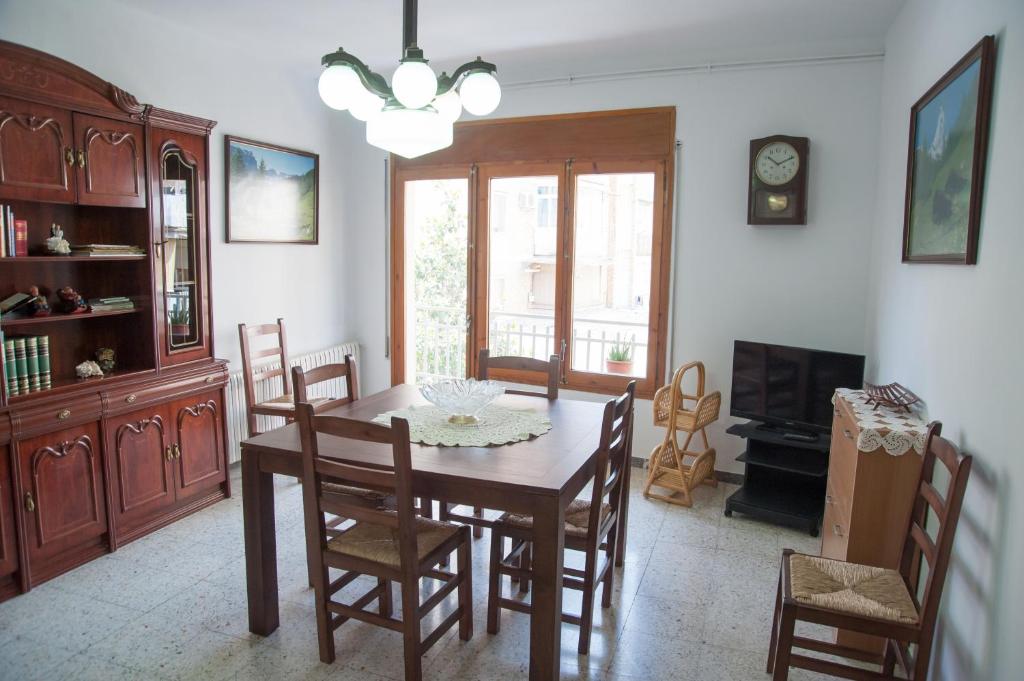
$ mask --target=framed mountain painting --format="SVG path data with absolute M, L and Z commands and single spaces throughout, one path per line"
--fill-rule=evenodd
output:
M 992 93 L 995 44 L 993 36 L 986 36 L 915 103 L 911 111 L 902 262 L 976 264 Z
M 227 242 L 256 242 L 318 244 L 318 181 L 319 159 L 317 154 L 230 136 L 225 136 Z

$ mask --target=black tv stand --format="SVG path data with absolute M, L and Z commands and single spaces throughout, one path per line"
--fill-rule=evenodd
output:
M 754 421 L 743 424 L 736 424 L 727 429 L 727 433 L 747 439 L 747 449 L 736 459 L 745 463 L 744 484 L 726 500 L 724 515 L 731 516 L 734 511 L 761 518 L 774 523 L 798 527 L 807 530 L 811 536 L 817 536 L 823 513 L 830 441 L 828 435 L 786 430 Z

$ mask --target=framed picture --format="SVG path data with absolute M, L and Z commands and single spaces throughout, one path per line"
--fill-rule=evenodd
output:
M 986 36 L 915 103 L 911 110 L 902 261 L 962 264 L 976 264 L 992 93 L 995 45 L 993 36 Z
M 242 242 L 318 244 L 318 182 L 319 158 L 317 154 L 230 136 L 225 136 L 225 145 L 227 242 Z

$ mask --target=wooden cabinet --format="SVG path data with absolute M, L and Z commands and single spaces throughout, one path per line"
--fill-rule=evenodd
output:
M 172 446 L 179 499 L 184 499 L 201 493 L 224 482 L 226 478 L 226 471 L 223 440 L 222 411 L 220 404 L 220 390 L 173 402 L 171 407 L 175 420 L 175 441 Z
M 18 568 L 16 541 L 15 534 L 13 480 L 11 473 L 9 444 L 0 444 L 0 594 L 2 594 L 4 579 L 15 572 Z
M 111 506 L 119 538 L 152 521 L 175 502 L 175 488 L 173 476 L 170 426 L 166 406 L 157 406 L 109 419 L 106 426 L 107 438 L 106 449 L 110 474 Z
M 96 116 L 74 113 L 73 121 L 76 144 L 75 161 L 79 203 L 85 205 L 132 207 L 145 207 L 146 203 L 143 126 Z
M 17 501 L 23 509 L 26 548 L 30 582 L 36 582 L 64 569 L 64 561 L 77 561 L 71 554 L 84 547 L 103 545 L 99 538 L 107 532 L 105 493 L 98 422 L 89 422 L 19 441 L 17 445 L 19 455 L 21 497 Z
M 6 198 L 44 201 L 73 202 L 75 198 L 73 137 L 70 112 L 59 108 L 0 96 L 0 191 Z

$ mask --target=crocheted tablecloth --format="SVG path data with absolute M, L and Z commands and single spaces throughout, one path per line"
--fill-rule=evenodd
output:
M 390 425 L 392 415 L 408 419 L 411 441 L 433 446 L 467 446 L 478 447 L 507 444 L 524 440 L 547 433 L 553 427 L 547 416 L 530 409 L 512 409 L 492 404 L 484 408 L 478 416 L 479 420 L 476 424 L 453 424 L 448 421 L 448 414 L 434 406 L 412 406 L 408 408 L 386 412 L 375 417 L 373 422 Z
M 882 405 L 876 407 L 869 399 L 865 391 L 843 388 L 838 388 L 833 398 L 833 403 L 839 398 L 843 399 L 850 407 L 858 428 L 857 447 L 861 452 L 872 452 L 882 447 L 890 455 L 898 456 L 912 450 L 919 454 L 923 452 L 927 431 L 927 422 L 919 412 L 907 412 Z

